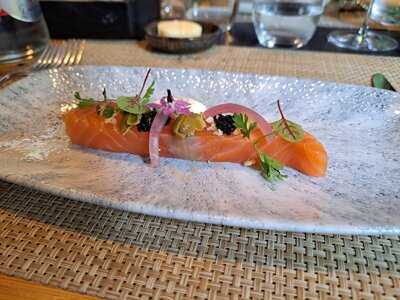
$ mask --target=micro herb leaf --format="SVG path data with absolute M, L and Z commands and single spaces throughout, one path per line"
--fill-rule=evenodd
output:
M 110 119 L 110 118 L 114 117 L 115 113 L 116 113 L 114 108 L 113 107 L 108 105 L 107 107 L 106 105 L 102 112 L 102 116 L 106 119 Z
M 288 177 L 287 176 L 287 175 L 281 173 L 282 168 L 283 170 L 283 165 L 279 162 L 278 161 L 273 159 L 266 154 L 261 152 L 258 152 L 259 157 L 260 161 L 261 173 L 262 175 L 267 181 L 271 182 L 279 180 L 283 180 Z
M 79 92 L 75 91 L 77 92 L 74 92 L 74 98 L 78 100 L 82 100 L 82 99 Z
M 293 143 L 301 141 L 304 137 L 304 131 L 301 126 L 297 124 L 286 119 L 281 108 L 279 100 L 277 101 L 278 109 L 279 111 L 281 116 L 281 120 L 272 123 L 273 131 L 287 141 Z
M 154 90 L 155 81 L 152 81 L 152 82 L 148 88 L 147 89 L 144 95 L 141 100 L 141 104 L 143 105 L 147 105 L 150 101 L 150 99 L 153 94 L 155 89 Z
M 301 141 L 304 137 L 304 131 L 301 126 L 295 123 L 285 119 L 285 123 L 282 119 L 272 123 L 273 131 L 287 141 L 293 143 Z
M 143 98 L 141 95 L 143 91 L 151 69 L 149 69 L 146 74 L 146 76 L 142 84 L 140 91 L 137 95 L 133 97 L 129 96 L 122 96 L 117 98 L 116 102 L 119 109 L 128 113 L 140 115 L 148 111 L 148 108 L 145 106 L 150 102 L 150 98 L 154 92 L 154 88 L 155 82 L 153 81 L 147 89 Z
M 136 125 L 139 124 L 141 119 L 141 115 L 132 114 L 128 114 L 128 118 L 126 120 L 127 125 L 130 126 Z
M 260 164 L 260 172 L 264 179 L 270 182 L 281 180 L 285 179 L 287 176 L 281 173 L 283 166 L 279 161 L 275 160 L 266 154 L 257 149 L 256 142 L 251 140 L 251 133 L 257 126 L 256 122 L 250 122 L 246 114 L 241 113 L 239 114 L 234 114 L 233 118 L 235 126 L 240 130 L 244 138 L 246 138 L 250 140 L 259 158 Z
M 79 108 L 83 108 L 92 106 L 96 104 L 96 101 L 92 98 L 83 98 L 81 97 L 79 92 L 75 92 L 74 94 L 74 98 L 78 100 L 79 100 L 78 105 Z
M 247 115 L 242 113 L 238 114 L 235 113 L 233 116 L 233 120 L 235 125 L 240 131 L 245 138 L 250 138 L 250 135 L 253 129 L 254 130 L 256 128 L 257 124 L 256 122 L 250 122 Z
M 119 96 L 116 101 L 118 108 L 122 110 L 123 111 L 133 114 L 142 114 L 148 111 L 147 107 L 141 103 L 140 104 L 139 99 L 137 96 L 133 97 L 125 96 Z

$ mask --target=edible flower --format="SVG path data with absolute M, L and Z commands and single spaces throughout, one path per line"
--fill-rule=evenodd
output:
M 176 100 L 172 97 L 172 93 L 169 89 L 167 90 L 168 96 L 160 98 L 160 103 L 150 103 L 146 105 L 150 109 L 155 109 L 159 111 L 164 113 L 164 115 L 169 116 L 176 114 L 179 115 L 187 115 L 191 114 L 190 108 L 190 104 L 188 102 L 181 100 Z

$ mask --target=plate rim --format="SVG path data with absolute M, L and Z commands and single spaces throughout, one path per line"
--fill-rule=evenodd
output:
M 209 216 L 204 218 L 194 218 L 190 214 L 186 217 L 173 217 L 168 215 L 168 209 L 157 207 L 159 214 L 155 214 L 155 209 L 146 208 L 142 209 L 132 209 L 121 203 L 115 204 L 111 201 L 100 197 L 93 197 L 90 199 L 89 193 L 84 191 L 74 190 L 74 194 L 80 194 L 81 198 L 75 197 L 69 193 L 67 189 L 57 187 L 58 191 L 57 193 L 53 190 L 51 184 L 41 183 L 37 181 L 28 180 L 24 176 L 10 175 L 5 176 L 0 171 L 0 179 L 20 185 L 68 198 L 104 206 L 136 213 L 167 218 L 179 219 L 188 222 L 194 222 L 207 223 L 244 228 L 249 228 L 265 230 L 298 231 L 301 225 L 301 232 L 308 232 L 324 234 L 366 234 L 370 235 L 385 234 L 400 234 L 400 225 L 377 226 L 365 225 L 348 226 L 340 228 L 336 225 L 328 224 L 310 225 L 295 223 L 290 225 L 281 223 L 274 221 L 253 226 L 248 223 L 244 224 L 238 218 L 233 222 L 228 219 L 215 215 L 212 221 Z M 257 75 L 272 79 L 287 80 L 295 80 L 305 84 L 326 83 L 333 86 L 339 86 L 360 89 L 370 90 L 375 92 L 391 94 L 398 97 L 398 93 L 361 85 L 338 83 L 334 81 L 306 78 L 291 77 L 250 72 L 234 72 L 196 68 L 177 68 L 151 67 L 155 70 L 182 71 L 191 71 L 235 75 L 242 75 L 246 76 Z M 59 68 L 64 71 L 71 72 L 87 68 L 92 69 L 98 69 L 111 68 L 145 70 L 146 66 L 103 65 L 102 65 L 81 65 Z M 13 83 L 6 87 L 0 90 L 0 97 L 9 89 L 16 86 L 22 82 L 30 80 L 34 76 L 38 76 L 38 74 L 49 74 L 51 70 L 42 70 Z M 152 205 L 148 207 L 156 208 Z

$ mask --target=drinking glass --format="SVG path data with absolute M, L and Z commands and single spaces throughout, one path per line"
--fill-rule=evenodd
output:
M 307 44 L 314 34 L 318 24 L 321 15 L 324 9 L 324 0 L 253 0 L 253 10 L 252 17 L 254 26 L 259 43 L 265 47 L 272 48 L 276 46 L 299 48 Z
M 49 40 L 49 36 L 46 24 L 43 17 L 38 0 L 0 0 L 0 63 L 12 61 L 19 61 L 23 59 L 31 58 L 35 55 L 43 51 L 47 45 Z
M 371 19 L 383 25 L 400 25 L 400 0 L 371 0 L 366 14 L 364 18 L 363 25 L 356 31 L 341 30 L 330 33 L 328 37 L 328 41 L 338 47 L 343 48 L 361 51 L 390 51 L 395 49 L 399 46 L 396 40 L 384 34 L 370 31 L 368 27 L 368 19 Z
M 186 18 L 192 20 L 196 21 L 200 21 L 212 23 L 218 25 L 224 32 L 228 32 L 231 28 L 237 13 L 239 5 L 239 0 L 188 0 L 187 5 Z

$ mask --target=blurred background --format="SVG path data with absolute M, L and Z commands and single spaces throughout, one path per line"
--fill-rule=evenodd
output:
M 398 56 L 400 54 L 398 44 L 400 37 L 400 0 L 177 0 L 29 0 L 0 0 L 0 46 L 0 61 L 9 60 L 42 52 L 48 43 L 49 38 L 56 39 L 144 39 L 145 29 L 153 21 L 167 19 L 188 19 L 217 26 L 222 34 L 214 33 L 214 37 L 209 37 L 206 29 L 197 45 L 193 40 L 187 40 L 184 47 L 180 40 L 174 47 L 170 45 L 171 41 L 160 38 L 154 30 L 153 37 L 145 36 L 155 51 L 166 45 L 175 50 L 180 47 L 179 51 L 194 48 L 203 50 L 215 43 L 242 46 L 261 46 L 269 48 L 301 48 L 306 50 L 344 52 L 352 52 L 356 51 L 371 54 Z
M 69 38 L 73 37 L 88 38 L 142 38 L 144 34 L 144 26 L 151 21 L 161 18 L 170 18 L 183 17 L 190 3 L 186 0 L 106 0 L 102 1 L 90 0 L 44 0 L 40 1 L 45 18 L 52 38 Z M 369 4 L 368 0 L 330 0 L 326 2 L 325 12 L 319 23 L 320 27 L 337 28 L 359 27 L 362 23 L 365 11 Z M 252 0 L 240 0 L 235 23 L 251 23 Z M 370 21 L 372 28 L 384 28 L 379 23 Z M 392 26 L 384 27 L 393 30 L 397 30 L 397 26 Z

